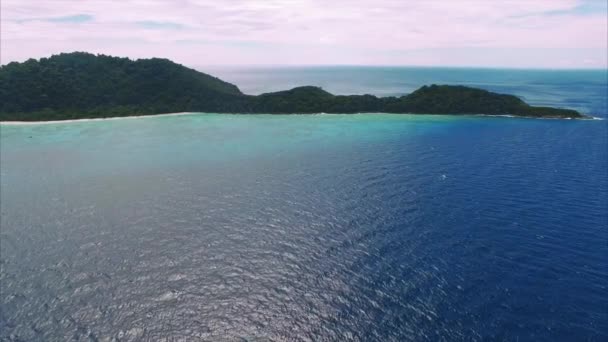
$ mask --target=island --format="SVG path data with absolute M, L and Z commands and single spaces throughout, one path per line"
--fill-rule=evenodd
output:
M 334 95 L 318 87 L 308 86 L 254 96 L 242 93 L 237 86 L 166 59 L 155 58 L 138 60 L 79 52 L 58 54 L 48 58 L 30 59 L 22 63 L 13 62 L 0 67 L 0 121 L 43 121 L 114 117 L 184 112 L 263 114 L 360 113 L 433 114 L 468 115 L 472 114 L 520 116 L 524 117 L 577 119 L 588 117 L 572 109 L 531 106 L 516 96 L 496 93 L 481 89 L 455 85 L 436 85 L 424 86 L 409 94 L 398 97 L 378 97 L 371 95 Z

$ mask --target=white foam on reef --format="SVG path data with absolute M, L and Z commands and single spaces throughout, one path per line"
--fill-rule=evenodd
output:
M 213 114 L 215 113 L 193 112 L 181 112 L 177 113 L 170 113 L 128 116 L 101 118 L 72 119 L 68 120 L 38 121 L 0 121 L 0 125 L 30 125 L 53 124 L 102 121 L 132 119 L 141 119 L 155 117 L 180 116 L 202 114 Z M 385 113 L 379 112 L 367 113 L 337 114 L 321 112 L 320 113 L 304 114 L 283 114 L 286 115 L 312 115 L 316 116 L 347 115 L 368 115 L 373 114 L 390 115 L 403 116 L 401 115 L 422 116 L 434 116 L 457 117 L 475 116 L 490 117 L 515 118 L 540 119 L 569 120 L 573 118 L 542 117 L 522 116 L 506 114 L 421 114 L 405 113 L 401 114 L 395 113 Z M 590 116 L 589 117 L 579 119 L 582 120 L 607 120 L 605 118 Z M 247 114 L 250 115 L 261 115 L 259 114 Z M 270 114 L 274 116 L 278 114 Z
M 587 116 L 580 118 L 575 119 L 568 117 L 542 117 L 528 116 L 524 116 L 505 114 L 471 114 L 465 116 L 472 116 L 493 117 L 520 118 L 524 119 L 528 119 L 551 120 L 605 120 L 605 118 L 591 116 Z
M 520 117 L 518 116 L 513 115 L 509 114 L 469 114 L 471 116 L 476 116 L 493 117 L 512 117 L 510 118 L 516 117 Z M 463 115 L 467 115 L 468 114 L 463 114 Z
M 42 121 L 0 121 L 0 125 L 29 125 L 52 124 L 58 124 L 80 122 L 107 121 L 113 120 L 134 119 L 140 119 L 154 117 L 178 116 L 187 115 L 198 114 L 194 112 L 181 112 L 179 113 L 173 113 L 155 114 L 145 115 L 125 116 L 119 117 L 97 118 L 78 119 L 64 120 Z

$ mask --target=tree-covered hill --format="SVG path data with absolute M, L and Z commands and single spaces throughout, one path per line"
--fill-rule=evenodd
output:
M 511 95 L 494 93 L 486 90 L 462 86 L 440 85 L 422 86 L 412 93 L 395 100 L 389 99 L 384 106 L 385 111 L 397 113 L 402 112 L 437 114 L 477 114 L 500 115 L 508 114 L 517 116 L 578 118 L 583 116 L 575 110 L 530 106 L 518 97 Z
M 530 106 L 515 96 L 494 93 L 484 90 L 460 86 L 425 86 L 406 96 L 380 98 L 370 95 L 335 96 L 317 87 L 308 86 L 256 96 L 244 95 L 236 86 L 211 76 L 164 59 L 157 58 L 133 60 L 115 57 L 77 52 L 57 55 L 39 60 L 31 59 L 22 63 L 11 63 L 0 67 L 0 121 L 31 121 L 105 117 L 180 112 L 246 113 L 344 113 L 375 112 L 429 114 L 484 114 L 568 118 L 581 118 L 585 116 L 573 110 Z
M 30 59 L 23 63 L 10 63 L 0 68 L 0 118 L 4 120 L 12 118 L 18 119 L 22 116 L 46 119 L 76 118 L 82 116 L 109 116 L 184 111 L 196 108 L 208 110 L 223 110 L 222 104 L 230 104 L 229 98 L 243 95 L 236 86 L 203 73 L 185 67 L 165 59 L 144 59 L 133 61 L 129 59 L 84 53 L 68 53 L 38 60 Z

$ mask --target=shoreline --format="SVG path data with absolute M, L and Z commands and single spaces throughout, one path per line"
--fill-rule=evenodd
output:
M 72 119 L 62 120 L 40 121 L 0 121 L 0 125 L 23 125 L 46 124 L 74 123 L 82 122 L 105 121 L 127 119 L 136 119 L 154 117 L 181 116 L 188 115 L 197 114 L 197 112 L 179 112 L 177 113 L 148 114 L 142 115 L 120 116 L 113 117 L 95 118 Z
M 384 113 L 380 112 L 340 114 L 341 113 L 298 113 L 270 114 L 230 113 L 218 113 L 196 112 L 179 112 L 177 113 L 172 113 L 152 114 L 124 116 L 97 118 L 70 119 L 64 120 L 38 121 L 0 121 L 0 126 L 33 125 L 55 124 L 102 121 L 107 121 L 127 119 L 142 119 L 156 117 L 185 116 L 188 115 L 206 115 L 210 114 L 223 115 L 249 115 L 253 116 L 264 115 L 310 115 L 314 116 L 319 115 L 381 115 L 434 116 L 465 117 L 485 117 L 510 118 L 564 120 L 593 120 L 602 121 L 607 119 L 589 115 L 584 118 L 576 119 L 571 118 L 545 117 L 522 116 L 507 114 L 502 115 L 494 114 L 425 114 L 403 113 Z

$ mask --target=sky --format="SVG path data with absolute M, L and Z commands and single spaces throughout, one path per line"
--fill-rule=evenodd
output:
M 135 58 L 163 57 L 189 66 L 222 65 L 391 65 L 535 68 L 608 68 L 608 12 L 606 0 L 0 0 L 0 64 L 43 57 L 63 52 L 82 51 Z

